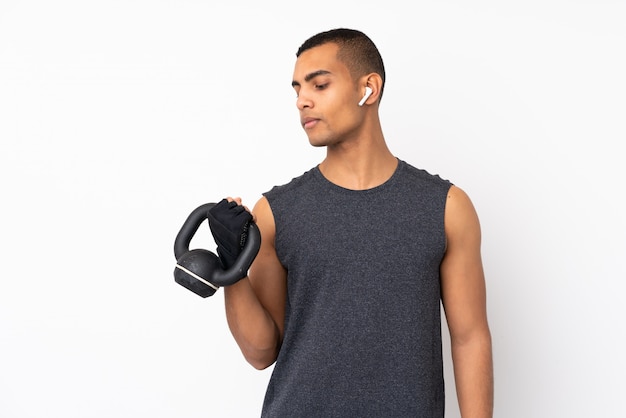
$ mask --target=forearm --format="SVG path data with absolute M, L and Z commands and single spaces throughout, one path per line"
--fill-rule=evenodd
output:
M 280 334 L 279 329 L 270 315 L 260 302 L 249 281 L 246 277 L 233 285 L 224 288 L 226 315 L 231 332 L 247 361 L 255 368 L 262 369 L 269 367 L 276 359 L 280 345 Z
M 462 418 L 491 418 L 493 414 L 493 371 L 491 338 L 488 329 L 464 341 L 452 341 L 452 350 L 457 396 Z

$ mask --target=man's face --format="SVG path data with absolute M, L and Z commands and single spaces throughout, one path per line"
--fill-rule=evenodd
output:
M 333 43 L 328 43 L 303 52 L 297 59 L 295 66 L 292 85 L 298 96 L 297 104 L 300 114 L 301 123 L 310 141 L 313 146 L 330 146 L 338 144 L 358 136 L 358 129 L 361 124 L 362 115 L 357 104 L 360 98 L 358 89 L 346 65 L 337 59 L 338 46 Z

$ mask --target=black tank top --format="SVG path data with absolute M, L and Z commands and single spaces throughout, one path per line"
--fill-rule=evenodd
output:
M 450 182 L 400 161 L 392 177 L 382 185 L 368 190 L 349 190 L 329 182 L 316 167 L 285 185 L 275 187 L 265 195 L 271 207 L 276 225 L 276 249 L 279 259 L 288 272 L 288 284 L 284 340 L 267 389 L 262 417 L 444 417 L 444 388 L 441 343 L 440 288 L 439 268 L 445 249 L 444 212 Z

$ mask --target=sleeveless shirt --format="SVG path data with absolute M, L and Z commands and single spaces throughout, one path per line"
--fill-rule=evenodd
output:
M 267 388 L 262 413 L 262 417 L 386 417 L 444 417 L 444 388 L 441 340 L 440 289 L 439 267 L 445 251 L 444 211 L 450 182 L 399 160 L 398 166 L 390 179 L 381 185 L 367 190 L 347 190 L 328 181 L 316 167 L 284 185 L 276 186 L 264 194 L 270 205 L 276 224 L 275 248 L 280 261 L 287 271 L 287 295 L 284 339 Z

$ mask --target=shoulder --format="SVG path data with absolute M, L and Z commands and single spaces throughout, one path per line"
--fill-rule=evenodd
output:
M 252 211 L 255 223 L 256 223 L 263 235 L 264 232 L 266 237 L 272 236 L 273 237 L 275 233 L 275 224 L 273 215 L 272 210 L 267 198 L 263 195 L 255 204 Z
M 470 215 L 476 213 L 472 202 L 468 194 L 461 188 L 452 184 L 448 191 L 447 196 L 446 211 L 449 211 L 451 215 Z
M 446 201 L 445 218 L 445 228 L 449 243 L 459 242 L 474 241 L 474 243 L 480 242 L 480 226 L 478 216 L 472 201 L 467 193 L 459 187 L 454 185 L 449 188 Z
M 270 190 L 263 193 L 263 197 L 264 197 L 270 201 L 289 193 L 290 192 L 298 189 L 309 183 L 311 179 L 313 179 L 318 169 L 317 167 L 314 167 L 309 170 L 298 176 L 293 178 L 289 182 L 282 184 L 273 186 Z
M 416 167 L 402 160 L 399 160 L 399 173 L 412 181 L 416 181 L 420 183 L 427 184 L 432 186 L 441 188 L 446 190 L 449 189 L 452 184 L 449 180 L 442 178 L 439 174 L 435 174 L 425 169 Z
M 314 167 L 297 177 L 295 177 L 285 184 L 275 186 L 268 191 L 264 192 L 263 196 L 275 212 L 279 214 L 300 202 L 302 198 L 310 195 L 317 190 L 319 190 L 321 182 L 319 180 L 320 175 L 318 167 Z

